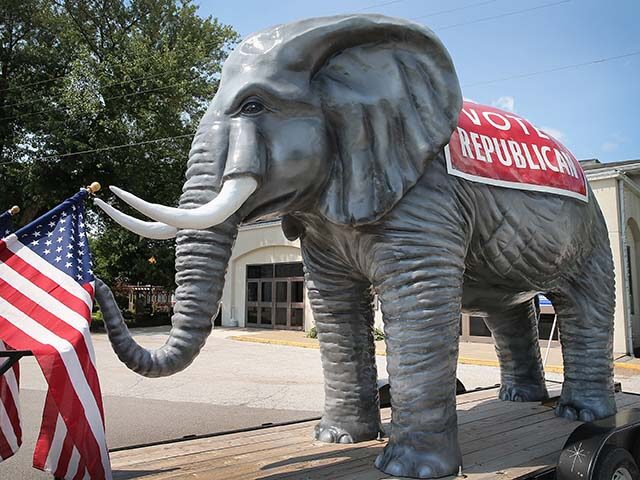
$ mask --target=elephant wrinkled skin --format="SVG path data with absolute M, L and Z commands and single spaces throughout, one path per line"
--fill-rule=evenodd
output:
M 615 413 L 612 376 L 613 267 L 605 222 L 591 191 L 586 202 L 559 195 L 482 184 L 447 174 L 443 149 L 457 123 L 462 100 L 456 73 L 448 53 L 430 30 L 408 21 L 375 15 L 350 15 L 305 20 L 268 29 L 246 38 L 225 62 L 218 92 L 202 120 L 191 149 L 186 182 L 179 209 L 150 204 L 118 189 L 114 192 L 157 222 L 119 219 L 140 234 L 177 236 L 177 300 L 170 338 L 162 349 L 150 352 L 133 342 L 105 285 L 99 283 L 97 291 L 114 349 L 128 366 L 146 376 L 170 375 L 184 368 L 195 358 L 211 329 L 211 319 L 217 311 L 230 252 L 239 222 L 283 216 L 283 229 L 288 238 L 300 237 L 309 296 L 318 332 L 325 379 L 325 413 L 314 434 L 321 441 L 345 443 L 376 438 L 381 429 L 376 380 L 372 300 L 375 291 L 380 298 L 384 320 L 392 404 L 392 422 L 388 444 L 374 464 L 389 475 L 434 478 L 456 473 L 463 462 L 458 444 L 455 395 L 460 311 L 483 316 L 495 339 L 502 374 L 501 400 L 532 401 L 546 398 L 533 298 L 540 292 L 550 296 L 558 314 L 566 377 L 556 414 L 588 421 Z

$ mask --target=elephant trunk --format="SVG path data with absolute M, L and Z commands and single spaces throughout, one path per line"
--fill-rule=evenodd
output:
M 221 224 L 206 230 L 179 229 L 176 238 L 176 300 L 170 333 L 165 345 L 155 350 L 149 350 L 136 343 L 125 324 L 120 311 L 109 288 L 100 281 L 96 279 L 96 298 L 102 309 L 106 328 L 113 348 L 120 360 L 135 372 L 148 377 L 159 377 L 171 375 L 186 368 L 199 353 L 212 329 L 212 318 L 217 314 L 224 284 L 224 278 L 241 216 L 236 212 Z M 199 127 L 191 148 L 186 176 L 187 178 L 180 201 L 180 208 L 193 208 L 205 204 L 214 198 L 220 189 L 228 148 L 228 130 L 223 123 L 207 121 L 206 115 Z

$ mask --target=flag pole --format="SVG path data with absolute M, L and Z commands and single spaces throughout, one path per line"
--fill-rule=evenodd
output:
M 10 211 L 8 211 L 11 216 L 15 216 L 16 214 L 20 213 L 20 207 L 16 205 L 15 205 L 8 210 Z

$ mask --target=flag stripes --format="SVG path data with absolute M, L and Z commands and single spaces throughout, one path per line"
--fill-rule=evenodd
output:
M 22 442 L 22 435 L 19 408 L 19 366 L 17 361 L 4 375 L 0 376 L 0 461 L 6 460 L 15 454 L 20 447 Z M 12 214 L 8 211 L 4 211 L 0 216 L 0 238 L 4 237 L 10 234 L 13 230 L 12 221 Z M 9 348 L 0 339 L 0 351 L 5 351 Z M 7 358 L 0 358 L 0 364 L 10 360 Z
M 103 464 L 108 466 L 108 456 L 102 423 L 102 417 L 98 409 L 98 405 L 83 374 L 81 365 L 70 342 L 52 334 L 18 310 L 8 306 L 7 302 L 0 300 L 0 310 L 8 310 L 7 317 L 0 315 L 0 327 L 10 339 L 11 344 L 20 349 L 28 346 L 33 350 L 37 349 L 40 353 L 38 361 L 47 379 L 52 396 L 62 416 L 67 424 L 76 424 L 80 427 L 73 430 L 72 439 L 83 451 L 90 462 L 88 466 L 95 480 L 105 479 Z M 54 373 L 63 371 L 67 374 L 65 376 Z M 12 323 L 8 317 L 17 323 Z
M 19 253 L 13 254 L 6 250 L 0 252 L 0 266 L 10 267 L 11 270 L 6 269 L 7 272 L 15 271 L 16 274 L 24 278 L 23 285 L 27 281 L 47 292 L 66 309 L 72 309 L 77 315 L 81 317 L 81 321 L 86 323 L 87 315 L 90 315 L 90 306 L 85 299 L 78 299 L 78 288 L 74 294 L 62 288 L 59 283 L 51 280 L 45 275 L 49 272 L 43 271 L 44 275 L 30 264 L 21 258 Z M 51 267 L 45 262 L 35 262 L 46 264 L 38 266 L 41 268 Z M 92 301 L 89 297 L 88 302 Z
M 28 225 L 0 240 L 0 337 L 13 348 L 32 351 L 45 376 L 48 386 L 42 423 L 34 454 L 33 466 L 65 480 L 112 480 L 109 457 L 106 444 L 104 414 L 94 351 L 89 331 L 94 291 L 90 252 L 84 224 L 84 202 L 89 192 L 83 189 L 78 193 Z M 3 443 L 15 442 L 13 438 L 6 440 L 4 434 L 0 441 L 0 456 Z M 4 408 L 8 417 L 11 409 Z
M 16 362 L 4 375 L 0 376 L 0 460 L 5 460 L 15 454 L 21 445 L 22 441 L 22 435 L 19 408 L 18 386 L 19 378 L 19 366 Z M 0 351 L 8 350 L 6 346 L 0 339 Z
M 84 302 L 89 312 L 93 304 L 93 300 L 88 291 L 78 284 L 73 278 L 52 266 L 38 255 L 27 248 L 23 248 L 21 242 L 17 241 L 13 234 L 1 241 L 5 243 L 8 250 L 15 254 L 16 257 L 24 261 L 19 268 L 27 268 L 31 265 L 36 274 L 43 273 L 42 278 L 38 275 L 34 276 L 43 283 L 43 287 L 46 285 L 52 286 L 54 285 L 61 286 L 78 299 Z

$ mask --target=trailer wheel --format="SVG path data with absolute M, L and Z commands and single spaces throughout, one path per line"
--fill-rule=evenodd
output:
M 640 480 L 640 472 L 632 454 L 625 449 L 605 446 L 600 453 L 598 461 L 592 477 L 595 480 Z

